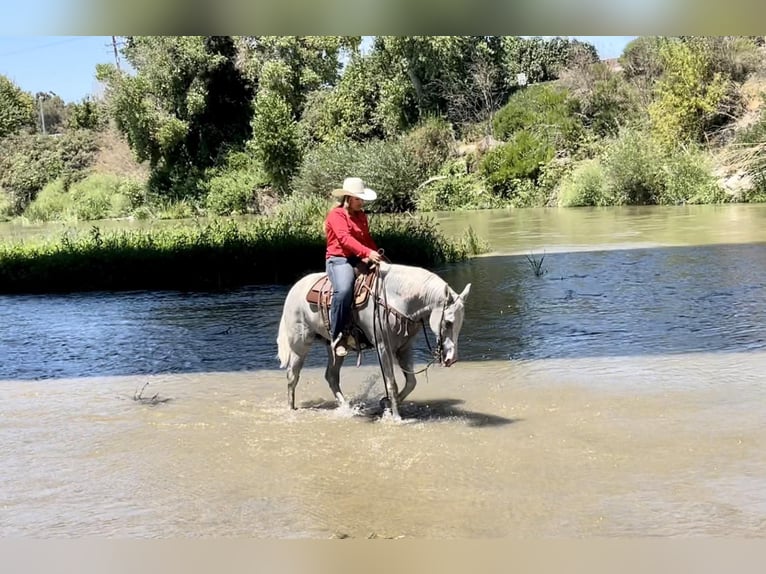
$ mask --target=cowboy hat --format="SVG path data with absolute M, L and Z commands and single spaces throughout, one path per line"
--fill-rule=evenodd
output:
M 342 188 L 333 190 L 331 194 L 336 197 L 342 197 L 348 195 L 367 201 L 375 200 L 377 196 L 376 192 L 366 187 L 362 179 L 357 177 L 349 177 L 344 180 Z

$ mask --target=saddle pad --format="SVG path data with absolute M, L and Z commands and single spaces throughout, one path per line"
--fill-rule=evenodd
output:
M 329 307 L 332 297 L 332 285 L 326 273 L 314 283 L 307 294 L 306 300 L 311 304 Z M 354 299 L 353 308 L 360 308 L 365 305 L 372 289 L 376 273 L 368 272 L 370 273 L 360 273 L 355 277 L 354 292 Z

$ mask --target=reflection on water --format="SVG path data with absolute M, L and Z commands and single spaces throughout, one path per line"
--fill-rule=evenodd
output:
M 315 350 L 297 388 L 298 412 L 287 411 L 284 373 L 277 371 L 275 337 L 286 286 L 255 287 L 220 293 L 142 292 L 0 297 L 0 456 L 0 536 L 245 536 L 254 537 L 407 536 L 440 538 L 514 536 L 766 536 L 765 399 L 766 212 L 760 205 L 698 208 L 497 211 L 442 216 L 448 234 L 471 225 L 492 243 L 494 254 L 438 270 L 457 290 L 472 282 L 457 366 L 431 369 L 402 408 L 406 421 L 398 425 L 380 416 L 381 384 L 374 356 L 366 355 L 361 369 L 344 368 L 343 386 L 354 406 L 336 410 L 323 377 L 324 351 Z M 145 394 L 170 400 L 154 406 L 132 400 L 134 393 L 148 383 Z M 543 259 L 544 275 L 536 278 L 526 257 L 530 252 Z

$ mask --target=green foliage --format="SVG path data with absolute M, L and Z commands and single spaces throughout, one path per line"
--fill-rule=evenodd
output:
M 679 147 L 669 150 L 655 140 L 648 133 L 626 130 L 610 143 L 602 159 L 610 190 L 608 195 L 613 198 L 611 204 L 658 204 L 715 203 L 725 201 L 727 196 L 718 185 L 712 173 L 712 169 L 704 154 L 692 146 L 685 148 Z
M 414 192 L 420 183 L 421 176 L 415 159 L 400 140 L 387 141 L 373 141 L 361 144 L 344 143 L 320 145 L 309 151 L 293 183 L 295 192 L 304 195 L 317 195 L 321 197 L 328 197 L 332 189 L 339 188 L 346 177 L 353 176 L 361 177 L 378 193 L 378 198 L 366 206 L 369 212 L 385 212 L 408 211 L 414 209 Z
M 668 155 L 663 166 L 664 184 L 662 190 L 657 199 L 657 203 L 670 205 L 689 204 L 705 204 L 726 202 L 728 198 L 725 192 L 717 182 L 707 156 L 693 146 L 685 149 L 678 149 L 673 153 Z
M 107 111 L 102 104 L 89 98 L 84 98 L 81 102 L 69 104 L 67 112 L 66 126 L 67 130 L 90 130 L 99 131 L 105 128 L 108 124 L 108 120 Z
M 6 76 L 0 75 L 0 138 L 17 133 L 21 128 L 34 125 L 35 115 L 34 100 L 30 94 L 22 90 Z
M 15 208 L 13 199 L 11 195 L 0 187 L 0 220 L 7 220 L 11 218 L 14 214 Z
M 14 199 L 14 213 L 20 213 L 46 184 L 60 177 L 65 187 L 82 178 L 94 162 L 97 149 L 95 138 L 90 131 L 75 131 L 56 137 L 37 135 L 21 135 L 0 140 L 0 187 L 4 188 Z
M 17 214 L 21 212 L 43 186 L 60 175 L 64 166 L 58 147 L 57 139 L 45 136 L 17 136 L 0 140 L 0 186 L 10 194 L 14 205 L 13 212 Z
M 722 74 L 713 70 L 709 51 L 704 44 L 694 45 L 690 42 L 669 41 L 662 44 L 660 51 L 665 69 L 656 86 L 656 97 L 649 107 L 649 114 L 655 136 L 665 145 L 671 147 L 679 142 L 702 142 L 706 129 L 715 123 L 719 108 L 723 103 L 729 89 L 728 79 Z
M 107 174 L 92 174 L 68 187 L 62 177 L 46 185 L 24 212 L 24 217 L 33 221 L 70 220 L 93 220 L 127 216 L 143 199 L 143 189 L 141 184 L 133 180 Z
M 301 195 L 315 195 L 327 198 L 332 190 L 341 186 L 343 180 L 354 172 L 362 148 L 361 144 L 346 141 L 342 142 L 321 144 L 309 149 L 303 159 L 301 166 L 292 183 L 294 193 Z
M 257 213 L 260 209 L 258 202 L 257 191 L 269 184 L 268 178 L 262 171 L 259 163 L 243 153 L 230 154 L 226 166 L 211 171 L 207 185 L 208 191 L 206 199 L 206 207 L 212 213 L 218 215 L 226 215 L 250 213 Z
M 381 70 L 388 79 L 388 86 L 389 105 L 400 107 L 399 118 L 406 118 L 402 126 L 406 128 L 420 118 L 448 114 L 450 110 L 450 96 L 456 92 L 456 88 L 469 75 L 473 59 L 479 51 L 492 51 L 488 44 L 492 37 L 470 36 L 376 36 L 375 41 L 375 57 L 379 59 Z
M 43 221 L 64 220 L 71 204 L 71 198 L 66 192 L 63 180 L 57 179 L 45 185 L 35 198 L 29 205 L 24 212 L 24 216 L 31 221 Z
M 250 144 L 265 173 L 275 188 L 282 192 L 286 192 L 291 179 L 298 169 L 302 153 L 298 125 L 292 118 L 288 104 L 278 93 L 268 90 L 261 90 L 258 94 L 255 105 L 255 114 L 252 124 L 253 138 Z
M 524 73 L 527 77 L 527 82 L 531 84 L 557 79 L 562 71 L 578 59 L 593 63 L 599 60 L 595 47 L 590 44 L 575 40 L 560 38 L 544 39 L 539 37 L 531 38 L 525 38 L 517 36 L 507 36 L 502 38 L 502 54 L 504 75 L 509 86 L 517 86 L 517 74 Z
M 348 63 L 340 80 L 334 88 L 319 88 L 308 94 L 306 104 L 301 120 L 302 129 L 314 140 L 320 142 L 340 142 L 347 139 L 361 141 L 384 137 L 387 123 L 379 114 L 379 105 L 382 79 L 377 69 L 375 59 L 354 55 Z
M 45 126 L 45 133 L 50 134 L 59 134 L 63 132 L 65 127 L 68 114 L 68 110 L 66 105 L 62 98 L 51 92 L 38 92 L 35 97 L 39 107 L 41 107 Z M 36 127 L 38 132 L 43 133 L 38 111 L 36 114 Z
M 212 289 L 259 283 L 290 283 L 307 272 L 321 269 L 324 259 L 325 243 L 321 223 L 327 210 L 318 211 L 317 199 L 304 199 L 274 216 L 254 219 L 244 223 L 228 220 L 134 230 L 103 231 L 95 226 L 84 232 L 73 232 L 37 243 L 0 244 L 0 292 L 50 292 L 78 290 L 173 289 Z M 432 266 L 463 259 L 488 247 L 470 229 L 460 241 L 449 241 L 441 234 L 433 221 L 416 217 L 391 217 L 373 217 L 371 230 L 390 258 L 397 263 Z
M 711 68 L 713 72 L 719 72 L 732 81 L 740 83 L 746 80 L 751 73 L 761 70 L 763 66 L 763 58 L 758 45 L 753 37 L 733 36 L 711 36 L 713 37 L 690 38 L 693 47 L 701 44 L 709 55 L 711 62 Z
M 563 207 L 594 206 L 610 205 L 612 201 L 609 191 L 606 175 L 600 162 L 594 158 L 580 162 L 568 176 L 562 180 L 558 190 L 558 206 Z
M 651 204 L 656 203 L 662 189 L 663 176 L 661 167 L 664 161 L 664 154 L 662 149 L 649 133 L 633 130 L 625 130 L 610 143 L 601 159 L 608 175 L 615 205 L 632 204 Z
M 415 158 L 403 144 L 401 140 L 387 141 L 378 140 L 362 144 L 357 166 L 355 173 L 359 174 L 378 194 L 378 198 L 369 204 L 368 211 L 375 212 L 397 212 L 410 211 L 415 208 L 415 190 L 421 182 L 421 175 Z
M 497 112 L 494 119 L 494 133 L 499 140 L 508 140 L 521 130 L 533 132 L 538 139 L 543 139 L 557 148 L 573 149 L 582 135 L 583 127 L 578 115 L 579 109 L 577 101 L 571 97 L 567 89 L 548 84 L 532 86 L 518 91 L 511 96 L 506 105 Z
M 523 180 L 529 180 L 535 184 L 543 166 L 554 157 L 554 149 L 548 141 L 536 134 L 526 130 L 516 131 L 508 142 L 490 151 L 485 155 L 480 164 L 480 171 L 492 191 L 505 198 L 511 198 Z
M 231 148 L 241 148 L 250 135 L 252 87 L 236 67 L 237 52 L 232 38 L 225 36 L 142 36 L 130 37 L 123 53 L 135 71 L 135 75 L 121 74 L 114 66 L 100 65 L 97 70 L 99 79 L 106 82 L 110 114 L 140 161 L 149 160 L 152 170 L 150 182 L 156 191 L 177 197 L 199 193 L 198 182 L 205 170 L 219 162 L 222 155 Z
M 288 104 L 292 118 L 297 120 L 302 115 L 308 94 L 325 86 L 333 86 L 338 82 L 340 69 L 340 56 L 357 52 L 361 40 L 360 36 L 241 36 L 236 38 L 240 68 L 245 77 L 253 84 L 277 94 Z
M 403 146 L 413 157 L 422 178 L 435 174 L 449 157 L 455 146 L 455 140 L 451 124 L 442 119 L 433 117 L 426 119 L 406 134 L 402 140 Z
M 561 83 L 579 103 L 579 109 L 584 119 L 585 125 L 598 137 L 613 136 L 617 134 L 621 126 L 625 126 L 638 117 L 638 97 L 635 87 L 628 83 L 622 74 L 614 72 L 604 63 L 600 62 L 576 67 L 562 73 Z
M 461 159 L 449 163 L 443 168 L 440 177 L 419 189 L 416 196 L 416 206 L 419 211 L 438 211 L 501 208 L 505 203 L 501 198 L 487 189 L 477 173 L 469 173 L 465 160 Z
M 668 38 L 653 36 L 641 36 L 628 43 L 619 59 L 624 71 L 625 76 L 629 79 L 636 78 L 643 78 L 649 83 L 656 81 L 663 73 L 665 69 L 665 62 L 660 50 L 667 42 Z

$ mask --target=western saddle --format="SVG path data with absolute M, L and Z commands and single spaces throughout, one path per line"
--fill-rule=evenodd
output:
M 307 302 L 318 307 L 320 311 L 323 321 L 329 332 L 330 328 L 329 313 L 329 309 L 332 301 L 333 291 L 332 285 L 327 274 L 323 274 L 312 286 L 308 292 L 306 298 Z M 371 293 L 373 292 L 375 280 L 378 274 L 376 268 L 371 268 L 365 264 L 358 264 L 355 269 L 354 297 L 352 305 L 352 309 L 356 309 L 363 308 L 366 304 Z M 358 330 L 351 327 L 352 332 Z

